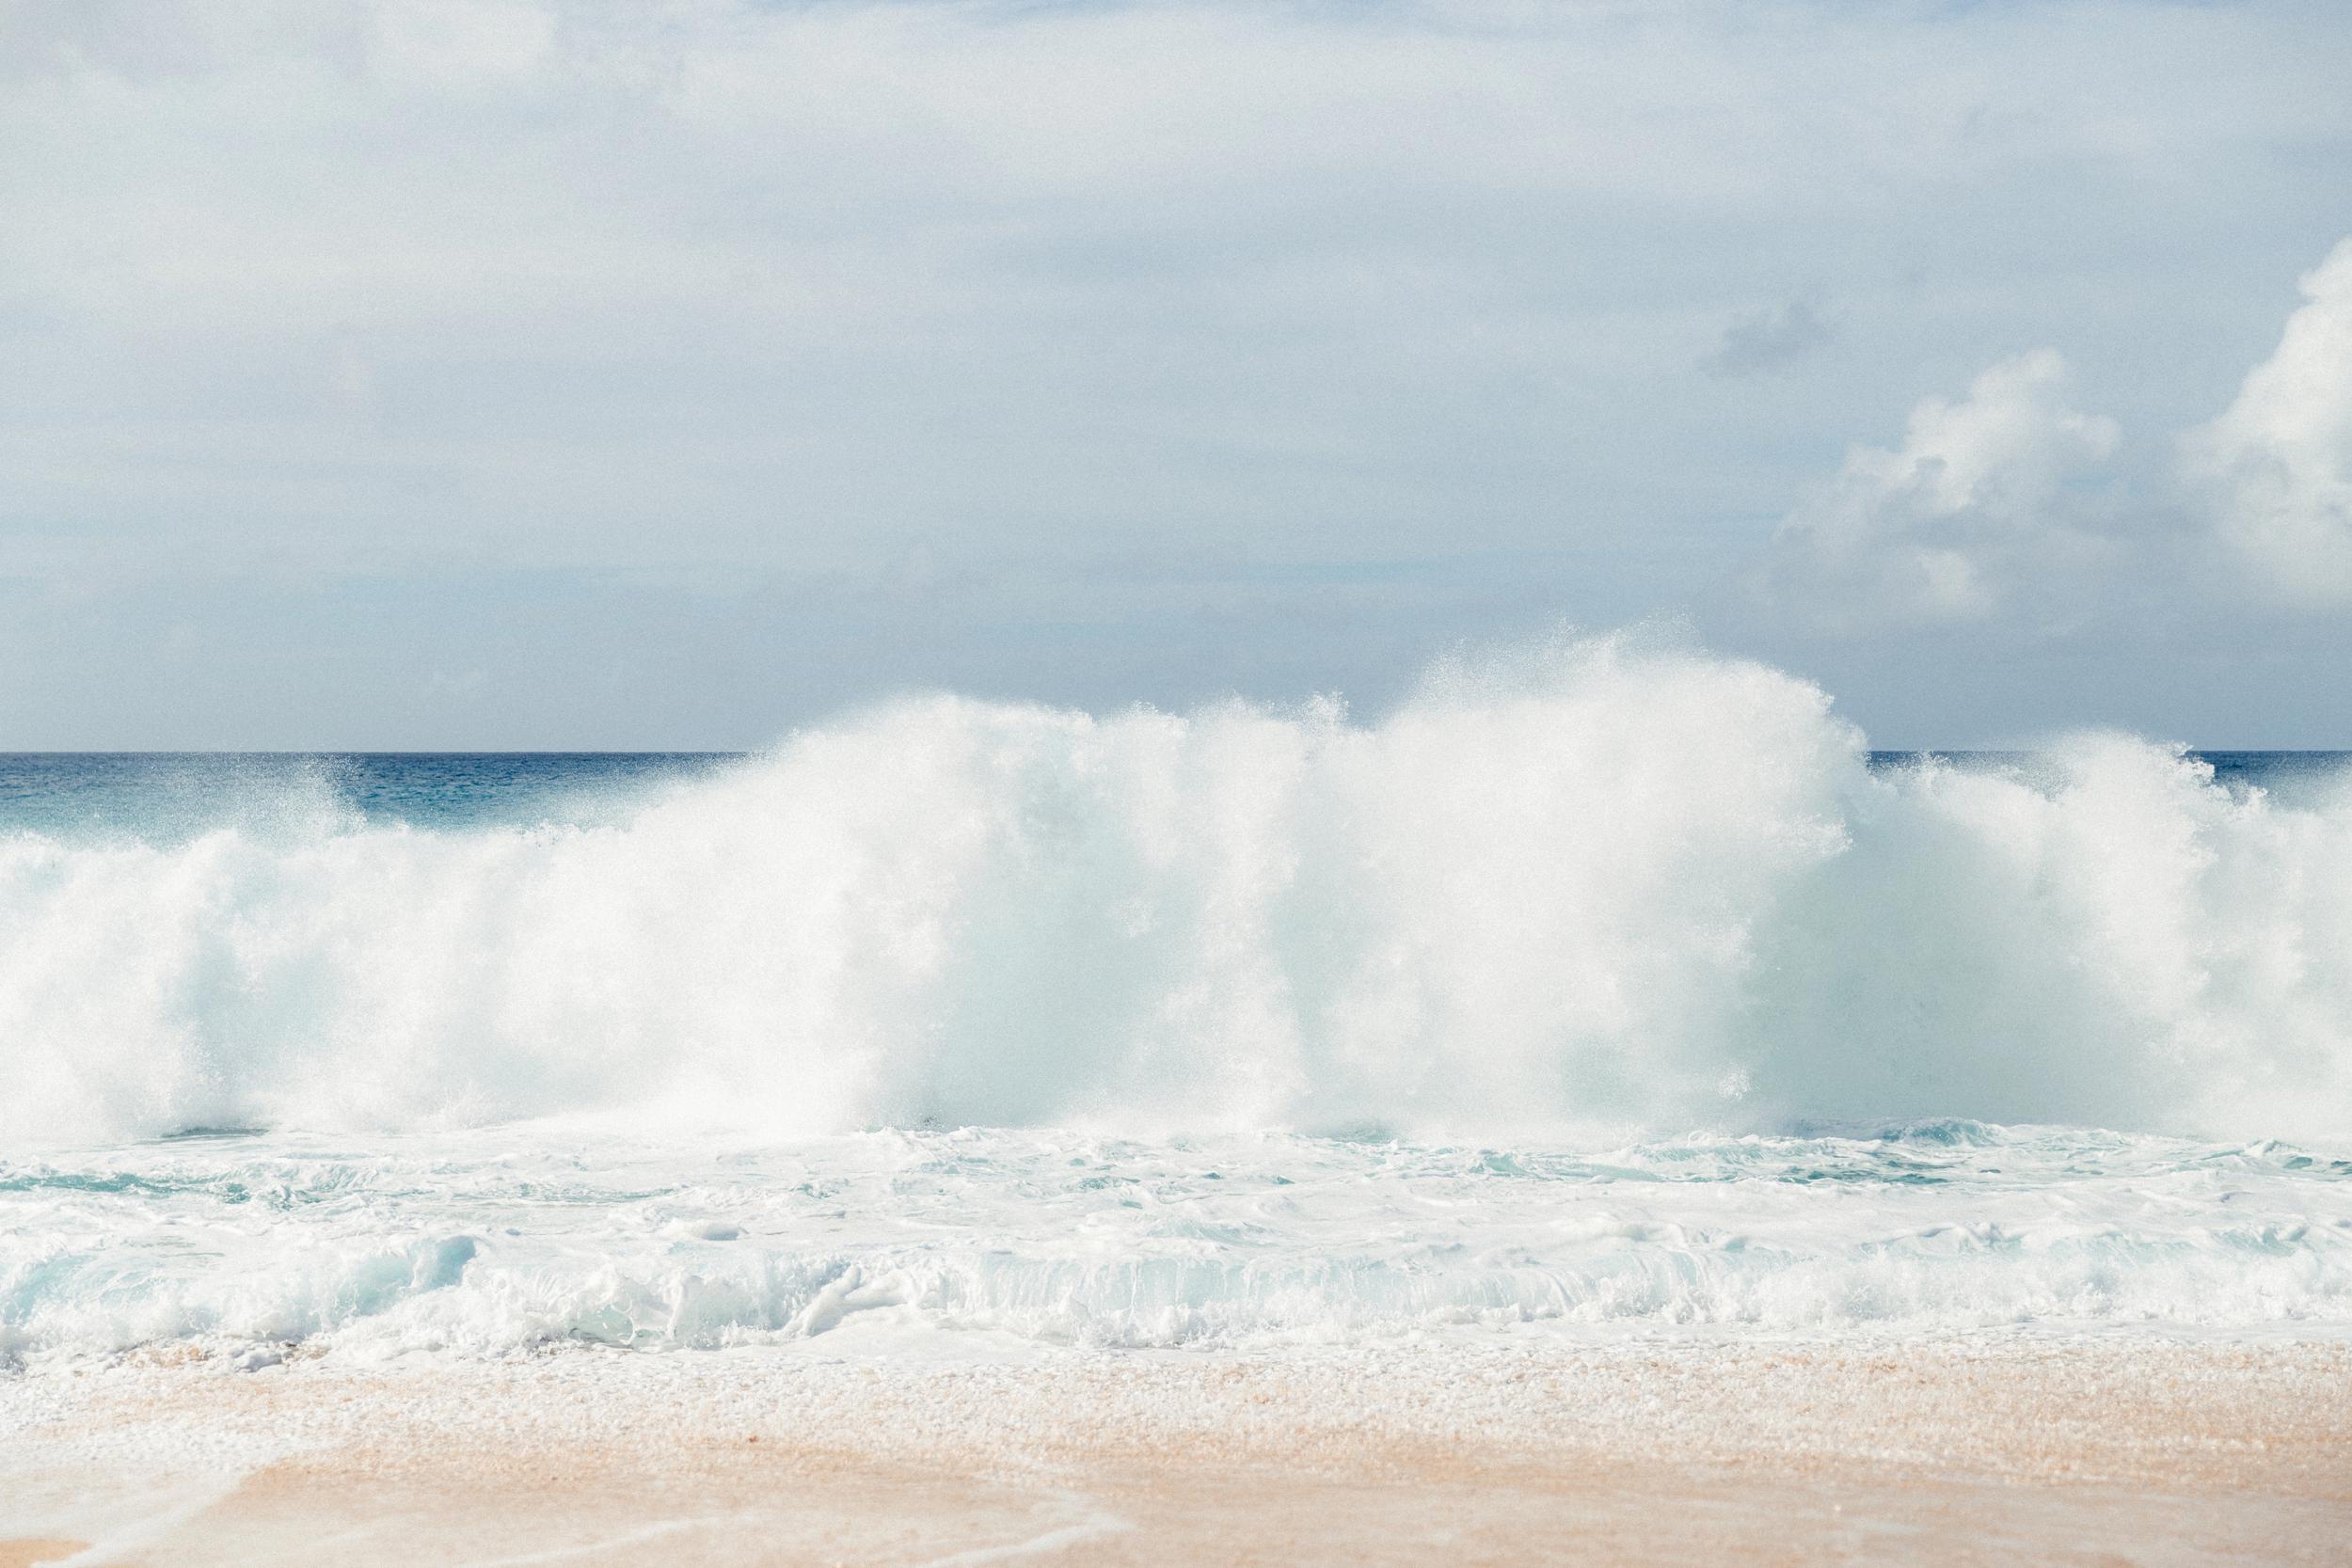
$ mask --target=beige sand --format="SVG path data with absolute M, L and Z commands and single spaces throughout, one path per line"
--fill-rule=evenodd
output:
M 355 1369 L 315 1359 L 246 1374 L 214 1359 L 35 1371 L 0 1386 L 0 1457 L 17 1493 L 0 1510 L 0 1567 L 41 1561 L 175 1565 L 736 1564 L 1905 1563 L 2352 1563 L 2352 1349 L 2332 1342 L 2204 1343 L 1971 1340 L 1867 1349 L 1753 1345 L 1403 1347 L 1299 1356 L 1053 1354 L 979 1365 L 780 1351 L 646 1356 L 579 1352 L 509 1363 Z

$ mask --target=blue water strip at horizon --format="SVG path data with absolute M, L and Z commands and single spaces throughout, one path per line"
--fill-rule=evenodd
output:
M 371 824 L 426 828 L 519 827 L 606 820 L 651 788 L 693 777 L 755 754 L 742 752 L 0 752 L 0 830 L 78 835 L 181 838 L 226 822 L 257 822 L 309 808 L 352 814 Z M 2190 751 L 2226 784 L 2260 787 L 2291 800 L 2303 790 L 2328 784 L 2352 768 L 2352 750 L 2260 751 Z M 1873 772 L 1889 773 L 1928 760 L 1965 769 L 2032 770 L 2038 754 L 2027 751 L 1931 750 L 1871 751 L 1867 763 Z
M 64 752 L 0 753 L 0 828 L 49 832 L 180 836 L 222 822 L 255 820 L 305 805 L 355 813 L 372 824 L 405 823 L 420 827 L 523 826 L 592 820 L 645 788 L 707 772 L 745 756 L 740 752 Z

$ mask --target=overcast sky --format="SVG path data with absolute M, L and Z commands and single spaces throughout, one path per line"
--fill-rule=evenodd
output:
M 910 685 L 1110 707 L 1341 691 L 1372 713 L 1458 642 L 1679 617 L 1699 640 L 1818 678 L 1883 746 L 1993 744 L 2103 723 L 2208 745 L 2352 745 L 2352 6 L 2103 0 L 1167 5 L 559 0 L 0 0 L 0 748 L 737 748 Z

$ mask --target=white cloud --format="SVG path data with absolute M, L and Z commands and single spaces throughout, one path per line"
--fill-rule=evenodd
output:
M 2185 438 L 2188 479 L 2213 506 L 2212 524 L 2218 537 L 2261 588 L 2289 605 L 2328 606 L 2352 602 L 2352 239 L 2347 239 L 2300 282 L 2308 302 L 2290 316 L 2276 352 L 2248 375 L 2235 400 L 2218 419 Z
M 2075 411 L 2066 401 L 2067 368 L 2058 353 L 2043 349 L 1995 364 L 1979 375 L 1960 403 L 1931 397 L 1915 407 L 1900 448 L 1852 450 L 1836 476 L 1806 497 L 1777 529 L 1756 584 L 1781 609 L 1826 634 L 1852 633 L 1886 626 L 1973 621 L 1988 617 L 2030 581 L 2094 561 L 2105 551 L 2099 537 L 2075 517 L 2068 488 L 2111 455 L 2119 436 L 2114 420 Z

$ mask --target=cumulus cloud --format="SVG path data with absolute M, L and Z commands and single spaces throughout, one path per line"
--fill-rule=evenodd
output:
M 2300 282 L 2307 302 L 2290 316 L 2276 352 L 2248 375 L 2234 401 L 2217 420 L 2185 438 L 2187 480 L 2208 506 L 2215 533 L 2259 587 L 2289 605 L 2339 606 L 2352 601 L 2352 239 L 2347 239 Z
M 1744 581 L 1770 618 L 1784 630 L 1832 637 L 1994 620 L 2029 610 L 2056 625 L 2082 625 L 2155 608 L 2175 620 L 2201 613 L 2242 613 L 2263 603 L 2294 611 L 2352 605 L 2352 238 L 2300 280 L 2305 302 L 2290 315 L 2274 352 L 2246 374 L 2235 398 L 2218 417 L 2180 436 L 2173 468 L 2139 476 L 2134 504 L 2117 511 L 2093 484 L 2119 445 L 2117 423 L 2070 406 L 2065 362 L 2047 348 L 1991 367 L 1958 404 L 1931 398 L 1915 408 L 1899 449 L 1855 449 L 1834 478 L 1811 489 L 1783 521 Z
M 1980 373 L 1958 403 L 1931 396 L 1914 408 L 1899 448 L 1855 448 L 1836 476 L 1804 498 L 1778 527 L 1755 582 L 1778 606 L 1821 633 L 1854 633 L 1897 625 L 1946 624 L 1986 619 L 2028 581 L 2086 563 L 2102 553 L 2103 542 L 2074 515 L 2069 489 L 2110 457 L 2120 436 L 2114 420 L 2076 411 L 2067 401 L 2067 367 L 2057 352 L 2043 349 L 1997 363 Z
M 1829 344 L 1836 335 L 1832 324 L 1805 301 L 1793 301 L 1774 310 L 1766 310 L 1739 320 L 1727 327 L 1719 345 L 1701 360 L 1701 368 L 1715 375 L 1734 378 L 1751 376 L 1780 370 Z

